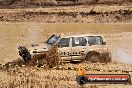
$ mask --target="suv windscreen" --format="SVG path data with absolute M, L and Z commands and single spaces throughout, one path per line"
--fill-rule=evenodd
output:
M 54 45 L 60 37 L 54 34 L 45 42 L 49 45 Z
M 84 37 L 73 37 L 72 40 L 72 45 L 73 47 L 78 46 L 86 46 L 87 41 L 86 40 Z
M 70 38 L 62 38 L 59 42 L 58 44 L 62 47 L 69 47 Z
M 93 45 L 103 45 L 103 41 L 101 36 L 88 36 L 88 42 L 90 46 Z

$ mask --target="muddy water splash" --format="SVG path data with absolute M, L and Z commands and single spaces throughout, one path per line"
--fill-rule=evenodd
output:
M 132 63 L 132 55 L 129 54 L 123 50 L 119 48 L 117 48 L 116 52 L 112 55 L 115 57 L 119 60 L 119 61 L 123 63 L 130 64 Z

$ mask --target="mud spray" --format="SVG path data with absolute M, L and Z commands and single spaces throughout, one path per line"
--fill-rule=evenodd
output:
M 121 40 L 119 40 L 118 44 L 118 48 L 116 45 L 116 50 L 112 53 L 113 57 L 114 58 L 115 58 L 119 61 L 126 64 L 132 64 L 132 58 L 131 51 L 129 50 L 131 47 L 131 39 L 132 37 L 130 33 L 122 33 Z M 127 40 L 127 42 L 124 42 L 124 40 Z M 127 37 L 126 38 L 126 36 L 127 36 Z
M 27 40 L 33 44 L 40 42 L 42 38 L 42 33 L 41 35 L 42 30 L 41 26 L 36 23 L 32 23 L 28 25 L 27 28 L 28 32 L 27 36 Z
M 118 58 L 116 59 L 123 63 L 129 64 L 132 63 L 132 55 L 129 54 L 123 50 L 119 48 L 117 48 L 116 53 L 113 53 L 113 57 L 116 58 Z

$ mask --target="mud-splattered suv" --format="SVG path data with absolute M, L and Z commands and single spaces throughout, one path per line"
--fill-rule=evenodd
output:
M 82 61 L 86 59 L 87 61 L 94 62 L 110 62 L 111 60 L 110 56 L 106 43 L 103 38 L 103 36 L 99 35 L 86 34 L 80 35 L 64 36 L 58 36 L 54 34 L 46 41 L 46 42 L 42 44 L 38 44 L 32 45 L 32 46 L 28 51 L 27 49 L 28 54 L 27 55 L 31 55 L 29 56 L 28 57 L 32 56 L 31 57 L 31 58 L 35 55 L 37 55 L 44 54 L 44 53 L 49 51 L 53 46 L 58 45 L 58 53 L 61 58 L 61 60 L 66 62 L 77 61 Z M 24 53 L 20 50 L 19 53 L 20 54 Z M 25 57 L 27 56 L 25 55 L 23 54 Z

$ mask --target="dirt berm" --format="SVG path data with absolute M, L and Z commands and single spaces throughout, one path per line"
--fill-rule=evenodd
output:
M 87 5 L 96 4 L 109 4 L 107 5 L 114 4 L 119 4 L 119 5 L 128 3 L 132 2 L 131 0 L 0 0 L 0 8 L 22 8 L 31 7 L 35 7 L 42 6 L 40 7 L 53 6 L 62 6 L 66 5 L 64 6 L 71 5 L 76 5 L 89 4 Z
M 59 12 L 59 9 L 54 11 L 50 11 L 50 8 L 49 11 L 43 11 L 43 8 L 42 10 L 34 11 L 26 10 L 28 11 L 24 10 L 0 10 L 0 21 L 3 22 L 31 22 L 54 23 L 62 23 L 67 22 L 65 23 L 74 22 L 91 23 L 109 23 L 113 22 L 114 23 L 121 22 L 126 23 L 124 22 L 128 23 L 126 22 L 132 22 L 132 10 L 130 9 L 119 10 L 113 11 L 112 10 L 108 11 L 103 11 L 103 12 L 99 10 L 100 11 L 98 11 L 94 9 L 88 10 L 90 11 L 85 11 L 81 10 L 81 12 L 75 10 L 77 9 L 72 10 L 74 11 L 68 11 L 68 9 L 65 11 L 64 12 L 61 8 Z

